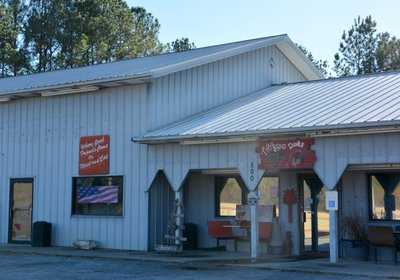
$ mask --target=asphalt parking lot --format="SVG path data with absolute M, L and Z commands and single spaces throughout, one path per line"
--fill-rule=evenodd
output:
M 170 279 L 227 279 L 231 280 L 240 279 L 266 279 L 270 280 L 279 279 L 293 279 L 307 280 L 322 279 L 326 280 L 335 279 L 365 279 L 367 278 L 347 277 L 337 275 L 315 274 L 273 271 L 254 268 L 246 268 L 225 266 L 201 263 L 202 264 L 174 264 L 144 261 L 100 259 L 95 259 L 75 257 L 66 257 L 35 255 L 8 253 L 0 252 L 0 279 L 92 279 Z

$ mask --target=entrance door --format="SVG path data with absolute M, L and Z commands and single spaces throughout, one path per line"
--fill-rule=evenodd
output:
M 325 188 L 319 178 L 314 173 L 309 175 L 305 175 L 299 176 L 300 213 L 302 213 L 300 225 L 301 238 L 302 242 L 301 246 L 303 252 L 325 252 L 329 251 L 329 214 L 325 207 Z
M 32 223 L 32 216 L 33 194 L 33 179 L 12 179 L 10 185 L 10 189 L 9 230 L 9 242 L 16 243 L 28 243 L 31 241 Z

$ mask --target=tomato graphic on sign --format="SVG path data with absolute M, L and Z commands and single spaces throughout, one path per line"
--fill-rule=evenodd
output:
M 315 152 L 310 148 L 314 143 L 313 138 L 298 138 L 296 139 L 290 139 L 268 140 L 260 139 L 257 144 L 256 152 L 259 153 L 260 161 L 259 169 L 271 171 L 283 169 L 312 169 L 316 160 Z

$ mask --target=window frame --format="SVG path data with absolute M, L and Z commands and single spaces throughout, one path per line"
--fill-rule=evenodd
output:
M 215 211 L 214 212 L 215 218 L 235 218 L 235 216 L 221 215 L 220 214 L 220 195 L 223 189 L 223 185 L 221 188 L 218 184 L 218 180 L 227 179 L 225 180 L 231 179 L 235 179 L 238 183 L 241 189 L 242 193 L 242 202 L 241 200 L 242 205 L 245 205 L 247 198 L 248 191 L 243 181 L 240 176 L 236 176 L 232 175 L 231 176 L 227 175 L 218 175 L 214 177 L 214 203 L 215 203 L 214 207 Z
M 125 183 L 125 176 L 121 175 L 93 175 L 89 176 L 76 176 L 72 177 L 71 186 L 71 217 L 96 217 L 123 218 L 125 213 L 124 209 L 125 201 L 124 189 Z M 98 214 L 99 213 L 94 214 L 90 214 L 76 213 L 76 209 L 75 207 L 77 202 L 76 199 L 76 190 L 75 181 L 79 179 L 92 178 L 108 178 L 110 177 L 117 178 L 121 178 L 122 180 L 122 186 L 120 186 L 122 189 L 121 196 L 122 194 L 121 201 L 121 210 L 122 208 L 121 214 L 104 214 L 106 213 Z
M 392 171 L 394 172 L 371 172 L 367 173 L 367 180 L 368 204 L 368 215 L 369 221 L 376 223 L 383 223 L 388 222 L 400 224 L 400 220 L 390 219 L 375 219 L 373 214 L 372 199 L 372 176 L 378 175 L 382 175 L 399 174 L 400 172 L 396 172 Z

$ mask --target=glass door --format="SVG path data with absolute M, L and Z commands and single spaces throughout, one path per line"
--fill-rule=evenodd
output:
M 10 205 L 9 238 L 9 242 L 22 243 L 28 243 L 31 241 L 32 223 L 32 216 L 33 194 L 33 179 L 12 179 L 10 186 Z

